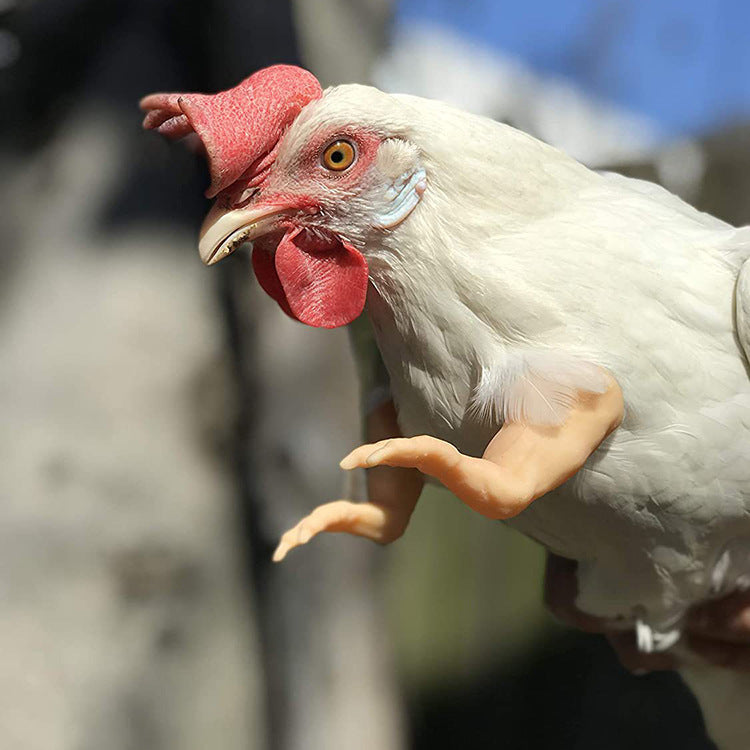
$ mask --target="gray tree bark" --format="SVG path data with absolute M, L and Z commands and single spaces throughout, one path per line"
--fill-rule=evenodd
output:
M 341 491 L 337 460 L 356 438 L 356 388 L 343 335 L 323 338 L 287 320 L 255 289 L 245 257 L 223 271 L 202 269 L 194 251 L 201 206 L 193 157 L 140 132 L 136 99 L 155 87 L 220 89 L 265 64 L 293 59 L 294 48 L 288 4 L 274 1 L 204 3 L 160 0 L 102 5 L 85 0 L 61 0 L 17 15 L 22 54 L 18 68 L 0 78 L 0 90 L 12 94 L 0 117 L 2 227 L 0 421 L 0 643 L 0 747 L 16 750 L 167 750 L 264 748 L 401 747 L 400 717 L 379 605 L 378 574 L 367 545 L 330 540 L 314 544 L 277 569 L 270 566 L 270 549 L 280 531 L 307 508 Z

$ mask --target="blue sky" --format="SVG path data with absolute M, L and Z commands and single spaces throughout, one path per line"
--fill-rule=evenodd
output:
M 452 29 L 461 36 L 520 60 L 540 74 L 563 77 L 589 94 L 656 121 L 663 133 L 673 135 L 700 133 L 750 117 L 750 0 L 506 0 L 399 0 L 395 23 L 402 25 L 431 23 Z

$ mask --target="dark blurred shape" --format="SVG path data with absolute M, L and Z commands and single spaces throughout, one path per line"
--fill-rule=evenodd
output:
M 445 686 L 430 692 L 409 697 L 413 725 L 414 749 L 457 748 L 464 750 L 484 750 L 497 747 L 567 750 L 660 750 L 678 747 L 682 750 L 709 750 L 714 747 L 706 737 L 695 700 L 673 672 L 661 672 L 636 678 L 621 668 L 603 637 L 571 633 L 549 642 L 537 650 L 503 667 L 488 671 L 468 684 Z
M 53 137 L 71 110 L 89 103 L 116 111 L 132 161 L 102 219 L 104 230 L 138 219 L 187 222 L 196 225 L 206 206 L 201 191 L 207 178 L 204 164 L 192 155 L 142 135 L 137 101 L 152 90 L 187 90 L 210 91 L 227 88 L 256 69 L 277 62 L 298 62 L 288 2 L 265 0 L 244 3 L 221 0 L 209 3 L 198 0 L 115 0 L 103 3 L 90 0 L 58 0 L 17 7 L 0 20 L 20 49 L 16 62 L 0 68 L 0 150 L 17 158 L 38 148 Z
M 326 395 L 334 370 L 341 377 L 344 333 L 323 342 L 298 365 L 268 361 L 284 349 L 275 338 L 265 355 L 259 351 L 260 314 L 252 310 L 255 292 L 245 257 L 205 275 L 202 286 L 192 286 L 200 271 L 193 240 L 205 210 L 207 171 L 199 158 L 142 130 L 138 99 L 152 91 L 215 91 L 228 88 L 258 69 L 275 63 L 299 63 L 289 3 L 285 0 L 111 0 L 47 0 L 0 12 L 0 159 L 14 208 L 3 220 L 8 250 L 1 256 L 3 291 L 16 290 L 11 270 L 32 267 L 32 279 L 16 297 L 32 298 L 69 268 L 77 283 L 71 299 L 62 298 L 54 329 L 26 336 L 20 350 L 52 349 L 48 340 L 67 341 L 73 368 L 63 385 L 52 357 L 37 378 L 44 399 L 66 404 L 82 402 L 78 414 L 41 415 L 42 429 L 60 442 L 42 470 L 46 491 L 82 495 L 96 510 L 96 521 L 74 515 L 73 528 L 97 524 L 80 549 L 107 552 L 101 566 L 115 595 L 117 627 L 128 629 L 121 650 L 136 655 L 124 666 L 110 656 L 116 649 L 104 639 L 99 658 L 112 673 L 106 691 L 94 689 L 88 712 L 63 699 L 63 709 L 83 747 L 125 748 L 187 747 L 185 733 L 226 711 L 228 726 L 219 728 L 220 742 L 235 748 L 244 718 L 262 716 L 262 728 L 247 727 L 248 744 L 263 734 L 265 748 L 310 750 L 357 742 L 358 736 L 394 750 L 400 746 L 399 714 L 376 612 L 374 549 L 354 545 L 318 546 L 291 564 L 273 568 L 269 555 L 288 520 L 317 499 L 342 491 L 331 453 L 342 454 L 356 432 L 352 382 L 345 382 L 330 405 Z M 94 483 L 90 441 L 103 422 L 116 435 L 125 429 L 124 411 L 134 422 L 122 437 L 128 456 L 103 447 L 104 481 Z M 107 362 L 97 335 L 102 327 L 129 371 L 93 383 L 90 395 L 77 384 L 94 379 L 87 358 Z M 40 492 L 30 526 L 50 526 L 53 535 L 63 534 L 65 509 Z M 287 403 L 305 393 L 298 382 L 303 370 L 306 387 L 323 401 L 286 421 L 268 404 Z M 230 598 L 234 556 L 243 559 L 244 599 Z M 200 702 L 207 689 L 215 703 L 178 722 L 176 718 L 186 701 Z M 72 658 L 65 677 L 87 686 L 86 667 Z M 328 449 L 294 444 L 317 431 Z M 229 520 L 221 505 L 228 484 L 236 501 Z M 251 647 L 227 669 L 226 662 L 243 639 Z M 215 681 L 217 668 L 229 673 L 221 686 L 200 685 L 200 677 Z M 342 662 L 340 633 L 352 626 L 344 648 L 357 651 Z M 76 302 L 87 307 L 86 324 L 76 324 Z M 61 634 L 52 622 L 45 634 L 53 644 Z M 18 609 L 21 616 L 40 617 L 38 608 Z M 241 674 L 257 658 L 260 674 Z M 158 408 L 165 402 L 176 407 L 165 417 Z M 35 306 L 44 313 L 51 307 L 40 297 Z M 154 515 L 148 535 L 139 526 Z M 279 469 L 274 455 L 291 457 Z M 25 719 L 27 702 L 15 710 Z M 200 655 L 213 647 L 216 659 Z M 164 430 L 170 445 L 158 444 Z M 40 245 L 39 226 L 48 228 Z M 59 545 L 69 555 L 69 539 Z

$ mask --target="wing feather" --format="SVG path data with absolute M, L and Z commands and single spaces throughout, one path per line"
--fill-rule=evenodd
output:
M 737 282 L 735 294 L 735 300 L 736 320 L 735 325 L 737 337 L 745 355 L 746 363 L 750 363 L 750 259 L 746 259 L 743 264 L 740 270 Z

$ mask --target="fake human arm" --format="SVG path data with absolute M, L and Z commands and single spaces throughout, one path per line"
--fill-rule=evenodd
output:
M 307 542 L 320 532 L 343 532 L 364 537 L 382 544 L 390 543 L 400 537 L 405 530 L 421 493 L 424 482 L 424 476 L 415 468 L 394 468 L 383 466 L 368 472 L 368 502 L 355 502 L 348 500 L 338 500 L 318 506 L 313 512 L 284 534 L 273 556 L 273 561 L 280 562 L 291 549 Z M 396 437 L 400 435 L 393 401 L 389 400 L 374 408 L 367 416 L 365 426 L 366 438 L 375 442 L 387 437 Z
M 425 435 L 409 438 L 395 438 L 361 446 L 350 453 L 341 463 L 343 469 L 352 469 L 358 467 L 372 468 L 378 466 L 411 467 L 437 479 L 463 502 L 477 512 L 491 519 L 505 519 L 517 515 L 533 501 L 560 485 L 577 472 L 606 436 L 620 424 L 624 409 L 622 392 L 612 376 L 605 372 L 608 386 L 602 394 L 579 392 L 564 422 L 558 426 L 539 426 L 507 421 L 486 448 L 482 458 L 463 455 L 450 443 Z
M 556 426 L 536 426 L 513 422 L 506 423 L 489 444 L 482 458 L 465 456 L 449 443 L 427 435 L 410 438 L 392 437 L 360 446 L 342 460 L 341 467 L 348 470 L 359 467 L 371 469 L 369 478 L 370 502 L 359 503 L 341 500 L 320 506 L 284 535 L 274 555 L 276 561 L 283 559 L 289 550 L 306 542 L 322 531 L 352 533 L 384 544 L 397 539 L 405 530 L 421 491 L 423 473 L 437 478 L 465 504 L 490 519 L 506 519 L 518 514 L 534 500 L 560 485 L 579 470 L 605 437 L 619 425 L 623 412 L 622 393 L 615 380 L 607 373 L 608 388 L 602 394 L 580 393 L 563 424 Z M 395 409 L 390 401 L 372 413 L 368 420 L 368 437 L 380 434 L 398 434 Z M 399 468 L 408 474 L 377 474 L 384 467 Z

